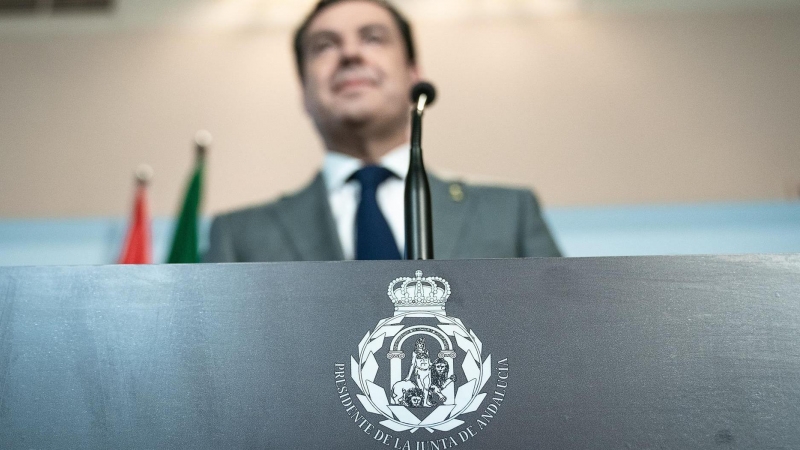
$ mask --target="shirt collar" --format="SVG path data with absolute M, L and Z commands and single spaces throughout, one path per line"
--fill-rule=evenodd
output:
M 322 170 L 323 177 L 327 188 L 329 192 L 336 190 L 345 185 L 352 174 L 365 165 L 363 161 L 357 158 L 337 152 L 328 151 L 325 155 Z M 379 165 L 388 169 L 398 176 L 399 179 L 404 180 L 406 176 L 410 160 L 410 144 L 405 144 L 389 152 L 379 161 Z

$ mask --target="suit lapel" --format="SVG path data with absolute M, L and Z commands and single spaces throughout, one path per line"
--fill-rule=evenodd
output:
M 434 258 L 439 259 L 452 259 L 458 256 L 457 242 L 462 242 L 461 237 L 466 228 L 467 214 L 471 200 L 464 192 L 464 186 L 459 183 L 452 183 L 441 180 L 437 177 L 429 175 L 429 183 L 431 191 L 431 198 L 433 218 L 434 250 Z M 462 196 L 451 195 L 451 188 L 454 184 Z
M 334 220 L 328 203 L 327 192 L 322 175 L 318 174 L 308 187 L 296 195 L 285 199 L 277 205 L 277 216 L 285 233 L 298 253 L 299 260 L 319 261 L 324 260 L 340 260 L 344 258 Z M 457 242 L 462 242 L 461 237 L 466 230 L 466 223 L 471 200 L 466 193 L 457 202 L 449 189 L 454 184 L 464 191 L 463 184 L 446 182 L 429 174 L 429 181 L 433 214 L 434 254 L 435 259 L 452 259 L 458 256 Z
M 278 219 L 281 223 L 286 234 L 297 251 L 300 260 L 314 261 L 327 260 L 343 260 L 343 253 L 327 198 L 327 190 L 320 172 L 307 188 L 296 195 L 285 199 L 278 204 Z

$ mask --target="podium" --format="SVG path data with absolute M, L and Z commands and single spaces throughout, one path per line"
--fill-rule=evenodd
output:
M 430 261 L 409 261 L 0 268 L 0 449 L 127 448 L 392 449 L 671 448 L 800 448 L 800 255 L 719 256 Z

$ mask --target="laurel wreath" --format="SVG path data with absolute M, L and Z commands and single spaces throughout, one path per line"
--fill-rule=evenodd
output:
M 383 347 L 385 338 L 391 338 L 407 327 L 401 323 L 407 314 L 396 316 L 380 321 L 372 332 L 367 332 L 358 347 L 358 362 L 351 356 L 351 377 L 358 386 L 362 393 L 356 395 L 366 410 L 371 413 L 383 415 L 386 419 L 379 424 L 395 431 L 406 431 L 415 432 L 422 427 L 432 433 L 436 431 L 449 431 L 463 424 L 464 420 L 456 419 L 460 415 L 476 411 L 487 395 L 481 391 L 491 376 L 491 355 L 487 355 L 486 360 L 481 360 L 482 343 L 472 331 L 467 329 L 459 319 L 440 314 L 431 313 L 424 316 L 436 317 L 440 321 L 438 328 L 447 335 L 453 337 L 457 345 L 465 354 L 462 369 L 465 375 L 465 380 L 456 390 L 454 404 L 437 406 L 425 417 L 420 419 L 404 406 L 390 404 L 386 390 L 374 383 L 379 368 L 375 355 Z M 415 313 L 415 317 L 420 317 L 419 313 Z

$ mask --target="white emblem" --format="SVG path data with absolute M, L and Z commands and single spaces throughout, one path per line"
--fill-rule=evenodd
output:
M 447 316 L 445 306 L 450 293 L 450 285 L 439 277 L 422 277 L 422 272 L 417 270 L 415 278 L 398 278 L 390 283 L 388 293 L 395 307 L 394 316 L 380 321 L 373 331 L 367 333 L 358 346 L 358 358 L 351 357 L 351 376 L 361 391 L 357 396 L 366 411 L 386 418 L 380 424 L 395 431 L 417 431 L 420 427 L 430 431 L 449 431 L 463 424 L 460 415 L 477 411 L 486 396 L 481 391 L 491 376 L 491 354 L 482 359 L 482 342 L 458 318 Z

